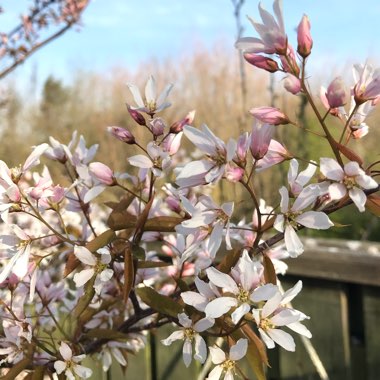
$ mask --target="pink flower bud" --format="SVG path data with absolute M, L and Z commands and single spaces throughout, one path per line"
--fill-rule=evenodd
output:
M 127 107 L 127 108 L 130 115 L 134 120 L 137 123 L 142 126 L 145 126 L 146 124 L 145 118 L 143 117 L 141 113 L 140 113 L 136 110 L 132 109 L 128 104 Z
M 290 45 L 288 45 L 287 51 L 286 55 L 284 55 L 280 56 L 280 58 L 282 66 L 283 71 L 296 76 L 298 77 L 300 73 L 300 69 L 297 63 L 296 56 L 293 47 Z
M 264 123 L 272 124 L 273 125 L 288 124 L 290 120 L 289 119 L 286 115 L 277 108 L 269 107 L 259 107 L 257 108 L 253 108 L 249 111 L 251 115 L 252 115 L 257 119 Z
M 233 182 L 239 182 L 243 176 L 244 174 L 244 169 L 243 169 L 239 167 L 231 167 L 230 165 L 226 165 L 225 170 L 225 177 L 228 181 Z
M 284 80 L 284 88 L 289 92 L 295 95 L 299 93 L 300 92 L 302 88 L 300 79 L 296 77 L 293 75 L 288 75 Z
M 303 15 L 303 16 L 297 30 L 297 37 L 298 45 L 297 50 L 298 54 L 304 58 L 305 58 L 310 55 L 313 44 L 313 41 L 310 32 L 310 23 L 309 18 L 305 15 Z
M 250 148 L 252 156 L 257 160 L 258 160 L 264 157 L 268 150 L 269 145 L 273 134 L 273 126 L 268 124 L 263 124 L 255 122 L 252 129 L 251 140 Z
M 249 140 L 249 136 L 248 132 L 246 132 L 239 136 L 237 143 L 236 154 L 236 156 L 240 163 L 245 164 L 246 162 L 246 157 L 250 142 Z
M 113 136 L 119 140 L 124 142 L 128 144 L 135 144 L 135 139 L 134 137 L 130 131 L 124 128 L 115 126 L 109 126 L 108 128 L 107 126 L 107 131 Z
M 273 73 L 279 70 L 280 69 L 276 61 L 270 58 L 261 55 L 250 53 L 245 53 L 244 55 L 244 59 L 249 63 L 254 66 L 267 71 Z
M 193 122 L 195 115 L 196 110 L 193 110 L 188 113 L 185 118 L 179 121 L 173 123 L 170 128 L 170 133 L 177 133 L 182 132 L 183 129 L 185 125 L 191 125 Z
M 151 130 L 154 136 L 159 136 L 163 134 L 166 127 L 166 125 L 163 119 L 159 117 L 157 117 L 150 121 L 149 123 L 151 127 Z
M 110 185 L 111 186 L 115 184 L 115 180 L 113 172 L 109 167 L 102 163 L 98 162 L 92 162 L 94 163 L 90 163 L 89 168 L 90 173 L 100 182 L 106 185 Z
M 344 81 L 341 77 L 336 77 L 330 84 L 327 89 L 326 93 L 326 97 L 330 108 L 337 108 L 342 106 L 346 104 L 347 98 L 347 93 Z

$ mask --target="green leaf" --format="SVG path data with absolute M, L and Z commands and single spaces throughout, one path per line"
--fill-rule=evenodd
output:
M 180 304 L 169 297 L 162 295 L 157 292 L 152 288 L 148 287 L 141 288 L 137 288 L 136 292 L 141 299 L 145 303 L 153 309 L 162 314 L 170 316 L 177 318 L 178 314 L 182 312 L 184 308 Z
M 85 285 L 84 293 L 80 299 L 79 298 L 78 302 L 73 311 L 73 315 L 75 318 L 79 318 L 82 314 L 88 307 L 92 300 L 95 294 L 95 291 L 93 286 L 96 278 L 95 274 Z

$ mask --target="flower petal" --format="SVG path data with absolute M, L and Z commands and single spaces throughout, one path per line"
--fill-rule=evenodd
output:
M 231 297 L 221 297 L 212 301 L 206 306 L 205 311 L 206 317 L 211 318 L 218 318 L 225 314 L 233 307 L 237 306 L 237 302 L 238 303 L 236 299 Z
M 241 359 L 246 355 L 248 346 L 248 340 L 243 338 L 242 338 L 238 340 L 236 344 L 232 346 L 230 350 L 229 357 L 231 360 L 236 361 Z
M 221 272 L 215 268 L 211 267 L 206 270 L 206 272 L 208 277 L 211 282 L 215 285 L 221 288 L 225 288 L 226 290 L 231 292 L 235 294 L 237 294 L 239 290 L 237 285 L 235 281 L 227 274 Z
M 349 196 L 355 204 L 360 212 L 364 212 L 365 210 L 365 204 L 367 199 L 366 195 L 363 190 L 362 190 L 358 188 L 354 188 L 350 190 L 349 191 Z

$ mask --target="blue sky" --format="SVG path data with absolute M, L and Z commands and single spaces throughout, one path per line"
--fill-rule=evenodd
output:
M 229 54 L 235 54 L 233 46 L 236 32 L 231 0 L 92 0 L 83 17 L 83 26 L 79 32 L 73 30 L 38 52 L 21 67 L 17 69 L 13 77 L 20 81 L 27 80 L 29 73 L 36 68 L 40 82 L 50 74 L 69 82 L 75 69 L 85 69 L 101 71 L 109 70 L 114 65 L 121 65 L 133 69 L 142 61 L 146 61 L 154 57 L 161 59 L 172 57 L 193 49 L 200 43 L 206 47 L 212 47 L 216 42 L 224 47 Z M 295 33 L 291 32 L 296 28 L 303 13 L 307 14 L 311 20 L 314 43 L 313 65 L 317 69 L 326 70 L 326 66 L 341 66 L 346 62 L 364 62 L 368 56 L 378 62 L 380 55 L 378 32 L 380 16 L 380 0 L 283 0 L 285 23 L 291 40 L 295 44 Z M 17 15 L 25 0 L 19 0 L 5 6 L 6 13 L 0 19 L 3 31 L 12 26 L 17 19 Z M 257 0 L 246 0 L 242 13 L 258 18 Z M 244 15 L 245 35 L 250 36 L 256 35 Z M 265 7 L 271 11 L 272 1 L 263 0 Z

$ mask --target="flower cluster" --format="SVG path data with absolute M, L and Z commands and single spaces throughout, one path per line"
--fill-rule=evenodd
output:
M 250 129 L 223 142 L 207 125 L 196 127 L 194 111 L 184 112 L 181 119 L 167 120 L 163 113 L 171 104 L 167 101 L 173 86 L 169 83 L 158 96 L 155 79 L 150 75 L 143 95 L 135 84 L 128 85 L 135 103 L 127 105 L 131 125 L 127 128 L 107 126 L 108 133 L 127 149 L 126 170 L 120 173 L 96 159 L 98 145 L 87 146 L 85 138 L 75 133 L 67 144 L 50 137 L 49 142 L 36 146 L 21 166 L 12 168 L 0 160 L 0 286 L 2 326 L 0 341 L 0 358 L 2 366 L 18 368 L 17 363 L 26 363 L 29 370 L 41 369 L 46 376 L 65 376 L 69 379 L 90 378 L 92 371 L 81 363 L 88 356 L 99 359 L 105 372 L 115 361 L 126 368 L 129 356 L 144 347 L 148 330 L 172 323 L 177 327 L 162 343 L 166 346 L 183 342 L 183 360 L 187 367 L 194 360 L 204 363 L 208 357 L 214 366 L 207 379 L 232 379 L 242 371 L 238 362 L 248 354 L 258 355 L 256 363 L 267 364 L 264 347 L 271 349 L 277 345 L 288 351 L 295 351 L 294 332 L 310 338 L 311 334 L 304 323 L 309 317 L 290 304 L 302 289 L 301 280 L 284 292 L 279 277 L 288 270 L 284 259 L 295 258 L 303 253 L 304 247 L 298 232 L 304 229 L 326 230 L 334 227 L 334 212 L 353 203 L 359 212 L 364 212 L 378 190 L 376 162 L 369 165 L 347 144 L 365 135 L 370 130 L 363 120 L 380 100 L 379 73 L 368 65 L 355 67 L 350 112 L 345 111 L 348 94 L 343 80 L 337 77 L 321 94 L 322 104 L 326 109 L 324 118 L 319 111 L 306 81 L 305 68 L 313 46 L 308 17 L 303 16 L 297 30 L 297 50 L 293 48 L 285 31 L 281 0 L 274 0 L 274 16 L 259 5 L 262 23 L 250 19 L 260 38 L 248 37 L 237 40 L 237 47 L 243 49 L 245 60 L 257 67 L 270 72 L 283 71 L 286 75 L 285 88 L 293 94 L 303 92 L 313 106 L 323 134 L 316 133 L 331 152 L 332 157 L 315 157 L 305 165 L 298 152 L 292 152 L 277 138 L 276 129 L 298 127 L 300 133 L 309 131 L 276 107 L 257 107 L 250 110 L 253 120 Z M 265 199 L 258 185 L 261 173 L 282 165 L 286 174 L 272 199 Z M 245 194 L 243 199 L 219 199 L 212 190 L 220 184 L 242 188 Z M 330 118 L 338 118 L 343 124 L 341 132 L 329 127 Z M 184 140 L 195 146 L 194 155 L 187 155 Z M 133 127 L 143 129 L 147 136 L 138 139 Z M 56 176 L 47 168 L 55 164 L 62 175 Z M 253 365 L 256 372 L 263 366 Z

